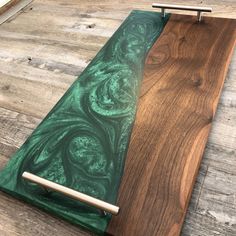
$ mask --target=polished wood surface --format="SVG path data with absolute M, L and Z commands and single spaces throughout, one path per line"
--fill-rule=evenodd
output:
M 138 0 L 99 0 L 95 1 L 73 0 L 34 0 L 31 4 L 0 26 L 0 168 L 2 168 L 13 154 L 22 144 L 55 104 L 99 50 L 112 35 L 132 9 L 153 10 L 151 6 L 154 1 Z M 227 78 L 214 120 L 199 172 L 181 234 L 183 236 L 236 236 L 236 206 L 235 197 L 236 189 L 236 125 L 236 52 L 229 68 Z M 0 192 L 0 235 L 7 236 L 30 236 L 34 235 L 41 236 L 79 236 L 90 235 L 79 228 L 46 213 L 31 205 L 27 204 Z M 236 2 L 232 0 L 206 0 L 202 1 L 190 0 L 178 0 L 178 4 L 201 6 L 208 6 L 214 8 L 210 16 L 236 18 Z M 176 4 L 174 0 L 166 0 L 162 3 Z M 191 12 L 183 12 L 183 14 L 191 14 Z
M 146 61 L 144 73 L 145 74 L 135 123 L 129 147 L 118 203 L 122 207 L 119 216 L 113 217 L 108 229 L 109 233 L 116 235 L 131 236 L 151 236 L 155 235 L 162 236 L 175 236 L 180 234 L 186 211 L 205 146 L 224 82 L 236 39 L 236 20 L 213 18 L 204 18 L 203 22 L 197 24 L 195 16 L 172 15 L 160 37 L 150 51 Z

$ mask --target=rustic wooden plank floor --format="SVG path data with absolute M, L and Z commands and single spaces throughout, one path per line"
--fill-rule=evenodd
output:
M 36 0 L 7 23 L 0 26 L 0 168 L 4 166 L 10 157 L 22 144 L 37 125 L 67 89 L 118 27 L 132 9 L 142 9 L 151 10 L 151 1 L 142 0 L 136 1 L 129 0 L 123 1 L 102 0 L 96 1 L 86 0 L 59 0 L 55 1 L 45 0 Z M 217 112 L 192 197 L 182 232 L 182 236 L 197 235 L 201 236 L 222 235 L 232 236 L 236 234 L 236 121 L 236 52 L 232 60 Z M 27 236 L 38 235 L 69 235 L 90 235 L 64 221 L 53 217 L 31 206 L 14 199 L 0 192 L 0 236 L 23 235 Z M 179 0 L 178 4 L 205 5 L 213 6 L 214 16 L 236 18 L 236 0 Z M 160 2 L 175 3 L 171 0 L 166 0 Z

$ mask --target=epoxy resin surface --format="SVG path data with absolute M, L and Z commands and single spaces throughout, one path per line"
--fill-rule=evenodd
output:
M 83 227 L 98 233 L 104 232 L 110 219 L 111 215 L 102 216 L 98 210 L 85 204 L 70 199 L 58 193 L 52 192 L 47 193 L 44 189 L 37 185 L 22 179 L 22 173 L 26 171 L 97 198 L 115 204 L 128 146 L 136 111 L 136 107 L 140 86 L 142 81 L 144 64 L 147 53 L 160 34 L 168 18 L 163 19 L 159 13 L 139 11 L 133 11 L 84 71 L 55 106 L 23 145 L 11 159 L 7 165 L 0 173 L 0 189 L 16 197 L 23 199 L 48 211 Z

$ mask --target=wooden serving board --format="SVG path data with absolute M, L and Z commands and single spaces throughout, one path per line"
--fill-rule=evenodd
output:
M 179 235 L 198 170 L 224 82 L 236 39 L 236 20 L 209 17 L 205 17 L 202 23 L 196 23 L 196 17 L 172 14 L 161 35 L 151 49 L 146 59 L 141 96 L 139 100 L 138 109 L 127 156 L 123 178 L 119 192 L 118 205 L 122 207 L 119 216 L 112 218 L 108 228 L 108 232 L 115 235 L 154 236 Z
M 74 190 L 87 195 L 87 198 L 92 197 L 114 205 L 116 202 L 131 133 L 135 117 L 138 97 L 143 76 L 143 71 L 145 59 L 149 51 L 161 33 L 169 19 L 169 15 L 164 18 L 158 12 L 132 11 L 128 17 L 73 84 L 15 154 L 0 173 L 0 189 L 16 197 L 24 200 L 60 217 L 91 231 L 101 234 L 105 232 L 110 221 L 112 214 L 104 214 L 91 203 L 81 201 L 81 198 L 76 200 L 66 197 L 69 191 Z M 53 188 L 49 195 L 39 184 L 33 183 L 22 177 L 25 171 L 52 182 L 67 187 L 66 191 L 59 193 Z
M 109 234 L 120 236 L 154 236 L 179 235 L 193 186 L 224 81 L 236 38 L 236 20 L 205 17 L 199 24 L 194 16 L 168 15 L 164 18 L 157 12 L 133 11 L 84 71 L 12 158 L 4 169 L 0 171 L 0 190 L 24 200 L 73 223 L 96 233 L 101 233 L 105 231 Z M 46 191 L 38 185 L 26 181 L 21 175 L 26 171 L 43 178 L 110 203 L 118 205 L 121 209 L 120 214 L 112 217 L 108 214 L 103 214 L 97 209 L 84 203 L 70 199 L 54 191 L 50 192 Z M 138 92 L 142 83 L 141 94 L 137 105 Z

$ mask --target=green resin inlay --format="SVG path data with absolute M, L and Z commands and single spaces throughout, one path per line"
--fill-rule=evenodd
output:
M 6 166 L 0 173 L 0 189 L 16 197 L 20 198 L 48 211 L 94 232 L 99 233 L 104 233 L 111 218 L 111 214 L 103 215 L 96 209 L 80 202 L 68 198 L 58 193 L 53 192 L 47 193 L 39 186 L 28 181 L 22 179 L 22 173 L 26 171 L 110 203 L 115 204 L 122 174 L 128 145 L 135 117 L 137 100 L 143 75 L 143 71 L 146 55 L 161 33 L 169 17 L 162 18 L 160 14 L 155 12 L 133 11 L 92 61 L 80 76 L 73 84 L 27 140 L 11 159 Z

